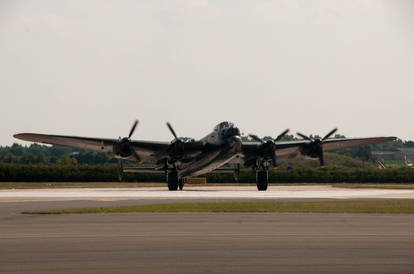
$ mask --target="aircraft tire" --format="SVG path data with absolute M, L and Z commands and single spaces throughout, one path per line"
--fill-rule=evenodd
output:
M 257 187 L 259 191 L 266 191 L 268 186 L 268 172 L 266 171 L 258 171 L 256 175 L 256 181 Z
M 176 191 L 178 189 L 179 183 L 178 175 L 176 171 L 172 171 L 168 176 L 168 189 L 171 191 Z
M 180 190 L 183 190 L 184 184 L 184 179 L 182 178 L 180 179 L 179 180 L 179 184 L 178 185 Z

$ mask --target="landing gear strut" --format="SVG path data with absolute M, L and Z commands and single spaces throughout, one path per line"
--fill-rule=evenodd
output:
M 256 170 L 256 181 L 257 187 L 259 191 L 266 191 L 268 186 L 268 168 L 265 166 L 263 166 L 261 170 L 257 169 Z
M 121 182 L 123 181 L 123 163 L 122 159 L 118 159 L 118 181 Z
M 180 191 L 181 190 L 183 190 L 184 184 L 184 178 L 179 178 L 179 182 L 178 183 Z

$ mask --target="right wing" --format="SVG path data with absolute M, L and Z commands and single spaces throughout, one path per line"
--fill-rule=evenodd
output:
M 369 138 L 352 138 L 330 139 L 325 140 L 323 144 L 323 149 L 326 151 L 356 146 L 376 144 L 386 142 L 393 141 L 397 139 L 396 137 L 371 137 Z M 299 140 L 297 141 L 290 141 L 276 142 L 276 154 L 278 159 L 283 158 L 292 157 L 298 155 L 303 147 L 311 142 L 307 140 Z M 261 144 L 257 142 L 243 142 L 242 147 L 244 158 L 244 162 L 254 162 L 258 156 L 259 148 Z
M 323 149 L 326 150 L 332 150 L 357 146 L 369 145 L 376 144 L 393 141 L 397 139 L 396 137 L 371 137 L 367 138 L 347 138 L 329 139 L 325 140 L 323 144 Z

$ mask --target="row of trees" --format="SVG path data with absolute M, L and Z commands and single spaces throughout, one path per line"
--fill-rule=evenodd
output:
M 98 164 L 104 164 L 115 163 L 116 159 L 112 159 L 105 153 L 99 152 L 87 151 L 80 149 L 70 148 L 55 146 L 49 146 L 36 144 L 32 144 L 29 146 L 23 146 L 16 143 L 9 147 L 0 147 L 0 163 L 29 164 L 55 164 L 64 165 L 69 163 L 80 164 L 87 164 L 91 165 Z
M 382 170 L 370 168 L 363 169 L 357 168 L 344 168 L 340 169 L 336 168 L 319 169 L 309 168 L 298 168 L 291 170 L 280 170 L 270 172 L 269 177 L 270 182 L 277 183 L 295 183 L 299 182 L 310 183 L 328 183 L 343 182 L 374 183 L 414 183 L 414 169 L 406 168 L 402 168 L 386 169 Z M 87 166 L 89 165 L 31 165 L 9 164 L 0 164 L 0 181 L 43 182 L 94 182 L 117 181 L 118 175 L 118 170 L 116 165 L 112 164 Z M 139 173 L 137 174 L 125 174 L 125 181 L 144 182 L 161 182 L 165 181 L 165 176 L 163 173 L 157 174 L 148 173 L 148 174 Z M 207 177 L 208 182 L 236 182 L 232 174 L 209 174 Z M 239 182 L 244 183 L 251 183 L 255 182 L 255 173 L 250 170 L 242 170 L 239 177 Z

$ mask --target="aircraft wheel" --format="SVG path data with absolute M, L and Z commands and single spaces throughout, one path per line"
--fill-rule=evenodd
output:
M 268 186 L 268 174 L 267 170 L 265 171 L 258 171 L 256 174 L 256 181 L 257 187 L 259 191 L 266 191 Z
M 181 178 L 180 177 L 178 185 L 180 190 L 183 190 L 184 184 L 184 180 L 185 179 Z
M 179 182 L 178 175 L 176 171 L 171 171 L 169 175 L 168 176 L 168 189 L 171 191 L 176 191 L 178 188 Z

